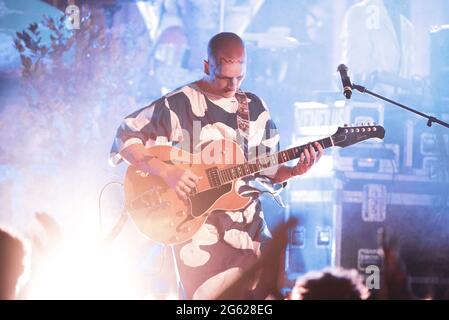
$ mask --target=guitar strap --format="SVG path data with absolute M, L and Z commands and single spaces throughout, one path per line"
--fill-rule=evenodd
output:
M 249 159 L 248 148 L 249 133 L 250 123 L 250 115 L 249 110 L 248 99 L 246 95 L 243 91 L 239 89 L 236 93 L 235 96 L 238 102 L 237 119 L 237 142 L 241 143 L 242 140 L 244 153 L 246 158 Z M 268 178 L 263 176 L 257 176 L 254 180 L 249 182 L 249 186 L 250 190 L 256 190 L 259 194 L 266 193 L 272 196 L 276 201 L 280 207 L 286 207 L 282 200 L 280 196 L 280 191 L 285 187 L 286 183 L 278 184 L 275 187 Z
M 248 143 L 249 137 L 250 117 L 249 110 L 248 99 L 245 93 L 239 88 L 235 95 L 238 102 L 237 117 L 236 115 L 237 121 L 237 142 L 242 144 L 243 149 L 246 157 L 248 160 Z

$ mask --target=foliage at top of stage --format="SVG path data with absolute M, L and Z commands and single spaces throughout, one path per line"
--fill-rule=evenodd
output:
M 20 109 L 15 111 L 23 123 L 17 129 L 16 139 L 23 137 L 23 144 L 30 146 L 30 151 L 38 149 L 42 160 L 48 164 L 75 160 L 80 153 L 98 152 L 98 157 L 105 161 L 116 128 L 123 117 L 159 95 L 159 86 L 154 76 L 150 52 L 151 44 L 146 32 L 131 24 L 115 26 L 111 29 L 106 26 L 104 12 L 97 10 L 88 12 L 81 20 L 80 29 L 69 30 L 64 23 L 64 16 L 56 20 L 46 16 L 40 24 L 31 23 L 25 31 L 16 33 L 15 46 L 20 54 L 22 65 L 22 92 L 27 101 Z M 43 31 L 50 31 L 49 39 L 47 43 L 42 40 Z M 22 153 L 15 158 L 15 162 L 28 160 Z

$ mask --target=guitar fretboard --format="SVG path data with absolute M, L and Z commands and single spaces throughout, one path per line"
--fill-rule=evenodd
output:
M 299 158 L 301 154 L 310 144 L 307 144 L 282 151 L 266 157 L 260 158 L 227 168 L 218 171 L 216 178 L 219 179 L 214 179 L 217 183 L 224 184 L 243 177 L 251 175 L 289 161 Z M 333 146 L 332 138 L 328 137 L 314 142 L 317 142 L 325 149 Z

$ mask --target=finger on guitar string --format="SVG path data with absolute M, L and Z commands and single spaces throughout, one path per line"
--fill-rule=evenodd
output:
M 321 144 L 317 142 L 315 142 L 315 147 L 318 153 L 315 163 L 316 161 L 317 163 L 324 154 L 324 150 Z
M 305 148 L 304 151 L 305 158 L 304 160 L 304 164 L 308 166 L 311 164 L 311 156 L 309 151 L 308 148 Z
M 182 189 L 180 186 L 176 186 L 175 189 L 177 193 L 181 198 L 186 199 L 187 199 L 187 195 Z
M 305 155 L 303 151 L 300 156 L 299 163 L 302 164 L 303 164 L 305 160 Z
M 203 177 L 198 176 L 195 174 L 190 170 L 186 170 L 185 175 L 195 183 L 196 183 Z
M 312 144 L 310 144 L 309 147 L 310 161 L 310 165 L 313 165 L 315 163 L 316 159 L 317 155 L 316 157 L 316 152 Z
M 188 185 L 184 184 L 182 185 L 181 186 L 181 187 L 184 191 L 186 194 L 186 195 L 190 194 L 190 193 L 194 187 L 189 187 Z
M 185 175 L 184 175 L 181 180 L 180 182 L 181 182 L 186 186 L 190 188 L 195 188 L 196 186 L 195 180 L 194 182 L 191 178 L 190 178 Z

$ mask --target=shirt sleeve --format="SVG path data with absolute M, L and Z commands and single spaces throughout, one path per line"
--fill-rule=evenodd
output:
M 135 144 L 141 144 L 146 147 L 150 147 L 154 145 L 172 145 L 172 143 L 182 141 L 182 132 L 179 119 L 175 113 L 170 108 L 166 97 L 162 97 L 151 104 L 131 114 L 124 119 L 118 129 L 111 148 L 109 160 L 110 164 L 114 166 L 117 165 L 123 161 L 120 152 L 129 146 Z

